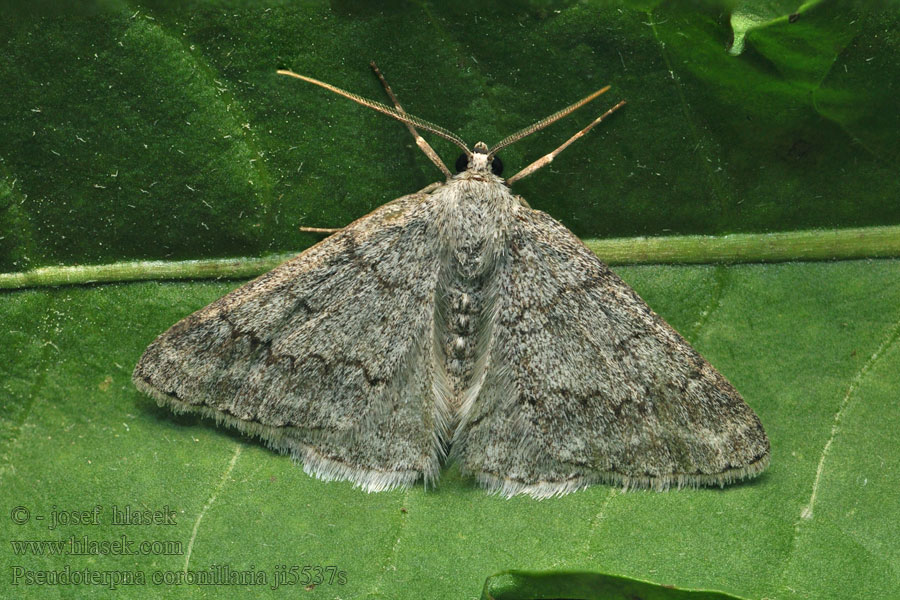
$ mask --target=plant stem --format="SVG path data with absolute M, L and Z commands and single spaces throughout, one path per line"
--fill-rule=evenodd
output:
M 593 239 L 585 241 L 586 245 L 602 259 L 611 264 L 676 264 L 810 261 L 900 257 L 900 226 L 880 226 L 874 227 L 828 230 L 813 230 L 758 234 L 733 234 L 721 236 L 684 236 L 614 239 Z
M 585 244 L 608 264 L 685 264 L 805 261 L 900 257 L 900 225 L 849 229 L 819 230 L 758 234 L 733 234 L 721 236 L 682 236 L 605 239 L 588 239 Z M 145 280 L 230 278 L 241 279 L 256 276 L 273 268 L 297 253 L 287 253 L 254 258 L 237 258 L 173 261 L 136 261 L 102 265 L 50 266 L 24 272 L 0 273 L 0 289 L 4 289 Z

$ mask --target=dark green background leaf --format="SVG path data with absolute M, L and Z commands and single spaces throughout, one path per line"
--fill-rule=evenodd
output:
M 735 596 L 716 592 L 679 590 L 671 586 L 659 586 L 631 579 L 587 572 L 569 572 L 535 573 L 519 571 L 507 571 L 488 578 L 482 593 L 482 600 L 541 600 L 551 598 L 564 598 L 568 600 L 664 600 L 738 600 Z
M 313 240 L 296 232 L 297 225 L 340 226 L 379 205 L 440 178 L 398 123 L 306 84 L 274 74 L 284 66 L 379 100 L 384 96 L 367 63 L 378 60 L 408 111 L 459 132 L 466 140 L 493 142 L 609 83 L 614 89 L 587 109 L 503 152 L 509 174 L 551 149 L 621 97 L 629 101 L 627 108 L 564 153 L 552 166 L 516 187 L 535 207 L 547 210 L 583 237 L 779 230 L 900 223 L 896 102 L 900 56 L 899 12 L 825 1 L 802 10 L 792 23 L 777 3 L 752 21 L 738 56 L 728 53 L 734 19 L 724 5 L 661 2 L 639 4 L 514 2 L 372 3 L 342 1 L 258 4 L 254 2 L 99 4 L 87 15 L 38 16 L 22 9 L 0 23 L 5 42 L 0 61 L 0 178 L 0 208 L 9 224 L 0 243 L 0 270 L 18 270 L 43 264 L 253 254 L 268 250 L 298 249 Z M 440 140 L 435 145 L 451 166 L 459 151 Z

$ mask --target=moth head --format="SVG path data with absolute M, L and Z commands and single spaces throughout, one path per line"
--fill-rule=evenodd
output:
M 471 154 L 461 153 L 456 161 L 455 166 L 457 173 L 469 170 L 475 172 L 485 172 L 489 171 L 499 177 L 503 171 L 503 164 L 499 157 L 492 155 L 484 142 L 478 142 L 475 145 Z

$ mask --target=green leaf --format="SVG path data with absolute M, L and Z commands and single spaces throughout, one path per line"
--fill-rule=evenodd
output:
M 603 485 L 547 501 L 490 496 L 460 477 L 455 468 L 445 469 L 438 488 L 366 494 L 345 483 L 316 481 L 260 443 L 197 418 L 173 415 L 133 388 L 129 373 L 146 344 L 173 322 L 236 287 L 237 283 L 139 283 L 20 291 L 2 296 L 0 359 L 3 404 L 0 491 L 5 511 L 22 505 L 36 515 L 101 507 L 106 520 L 113 506 L 176 511 L 176 526 L 71 525 L 48 531 L 46 521 L 7 526 L 8 537 L 18 540 L 120 539 L 177 541 L 183 553 L 171 556 L 19 556 L 10 549 L 0 554 L 0 570 L 8 578 L 14 565 L 33 570 L 83 569 L 157 572 L 208 571 L 211 565 L 263 570 L 270 578 L 278 565 L 334 565 L 346 573 L 347 583 L 317 586 L 320 597 L 473 598 L 489 575 L 508 569 L 595 572 L 690 590 L 716 590 L 741 597 L 887 598 L 898 588 L 900 505 L 895 501 L 900 459 L 895 441 L 900 387 L 900 260 L 718 267 L 621 267 L 617 269 L 636 290 L 737 386 L 764 423 L 772 443 L 772 467 L 757 480 L 720 489 L 625 493 Z M 203 597 L 213 587 L 149 585 L 120 586 L 118 597 L 174 593 Z M 67 597 L 92 595 L 98 586 L 18 586 L 16 597 L 36 597 L 56 588 Z M 260 596 L 263 586 L 217 587 L 224 596 Z

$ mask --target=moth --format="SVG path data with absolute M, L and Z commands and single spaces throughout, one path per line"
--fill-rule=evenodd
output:
M 325 480 L 348 480 L 369 492 L 437 481 L 443 464 L 456 460 L 462 473 L 494 493 L 542 498 L 565 494 L 596 483 L 662 490 L 672 487 L 720 485 L 759 474 L 769 463 L 770 444 L 759 419 L 731 384 L 559 221 L 529 206 L 510 186 L 553 160 L 558 153 L 625 103 L 620 101 L 561 146 L 505 180 L 498 151 L 565 116 L 604 93 L 609 86 L 493 145 L 477 142 L 471 149 L 452 132 L 406 113 L 373 63 L 394 107 L 370 100 L 285 69 L 278 72 L 315 84 L 403 122 L 446 179 L 388 203 L 339 230 L 292 259 L 176 323 L 148 346 L 133 371 L 134 384 L 174 411 L 196 413 L 261 438 L 272 448 L 292 455 L 308 473 Z M 463 151 L 452 174 L 416 128 L 450 140 Z

